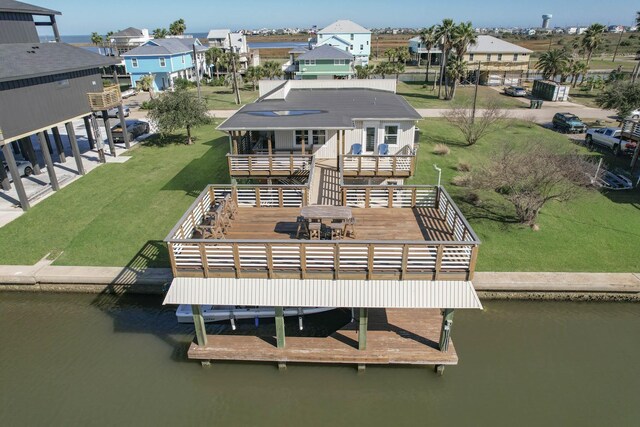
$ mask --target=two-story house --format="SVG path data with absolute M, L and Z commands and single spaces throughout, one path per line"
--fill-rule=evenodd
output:
M 339 20 L 317 32 L 316 46 L 329 45 L 348 52 L 355 57 L 355 65 L 367 65 L 371 51 L 371 31 L 349 20 Z
M 120 55 L 151 40 L 153 37 L 150 36 L 148 29 L 141 29 L 130 27 L 112 34 L 108 41 L 114 50 L 116 55 Z
M 225 52 L 232 51 L 239 55 L 239 60 L 237 65 L 239 71 L 244 72 L 249 65 L 258 65 L 259 63 L 254 63 L 252 54 L 250 53 L 245 35 L 240 32 L 233 32 L 229 29 L 211 29 L 208 34 L 207 37 L 209 47 L 217 47 L 221 49 Z
M 196 73 L 196 61 L 198 70 L 202 76 L 205 68 L 205 48 L 198 39 L 190 38 L 169 38 L 165 39 L 153 39 L 121 55 L 125 60 L 125 66 L 127 73 L 131 75 L 132 86 L 136 87 L 137 82 L 145 75 L 154 75 L 154 90 L 165 90 L 173 87 L 174 79 L 181 78 L 195 81 Z M 195 44 L 196 58 L 194 59 L 193 50 Z
M 468 65 L 468 71 L 472 76 L 475 72 L 479 63 L 480 69 L 480 83 L 488 85 L 511 85 L 518 84 L 529 68 L 530 55 L 532 51 L 523 47 L 489 35 L 477 35 L 477 42 L 468 46 L 464 59 Z M 428 53 L 419 36 L 409 40 L 409 49 L 416 59 L 419 57 L 425 61 L 428 57 Z M 440 64 L 442 53 L 438 46 L 430 49 L 432 65 Z M 437 69 L 432 70 L 436 73 Z
M 323 45 L 315 48 L 302 54 L 295 59 L 291 70 L 295 79 L 349 79 L 354 77 L 354 56 L 347 52 L 329 45 Z

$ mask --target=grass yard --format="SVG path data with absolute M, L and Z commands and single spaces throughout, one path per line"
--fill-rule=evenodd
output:
M 235 110 L 248 103 L 254 102 L 258 97 L 258 90 L 254 91 L 252 85 L 247 85 L 243 88 L 240 89 L 241 106 L 235 103 L 235 95 L 230 87 L 220 86 L 211 86 L 203 85 L 201 88 L 202 94 L 207 103 L 208 108 L 212 110 Z
M 422 82 L 403 82 L 399 81 L 397 85 L 397 93 L 402 96 L 415 108 L 449 108 L 453 105 L 472 106 L 475 87 L 471 86 L 458 87 L 454 101 L 449 101 L 438 99 L 437 94 L 437 86 L 434 90 L 431 84 L 428 88 L 424 88 Z M 483 108 L 490 102 L 497 102 L 504 108 L 527 108 L 529 104 L 521 101 L 513 97 L 507 96 L 491 88 L 484 86 L 478 86 L 478 98 L 477 102 L 478 108 Z
M 442 183 L 453 196 L 482 241 L 478 263 L 478 271 L 572 271 L 635 272 L 640 271 L 640 259 L 637 255 L 640 232 L 640 191 L 603 193 L 597 192 L 586 192 L 568 203 L 552 203 L 545 206 L 541 212 L 538 221 L 540 228 L 537 232 L 513 222 L 513 208 L 493 193 L 481 194 L 483 203 L 479 208 L 462 200 L 468 190 L 450 184 L 452 178 L 460 173 L 455 170 L 458 162 L 464 161 L 476 166 L 489 160 L 493 149 L 504 143 L 510 143 L 523 147 L 527 144 L 546 144 L 560 151 L 577 149 L 587 154 L 586 149 L 570 143 L 566 136 L 526 122 L 516 122 L 506 131 L 492 134 L 472 147 L 466 147 L 456 130 L 443 120 L 430 118 L 419 123 L 422 132 L 417 173 L 411 183 L 434 184 L 438 179 L 432 165 L 436 163 L 442 170 Z M 446 143 L 452 152 L 446 156 L 436 156 L 431 153 L 434 143 Z M 607 157 L 606 160 L 616 166 L 628 165 L 628 160 Z
M 49 253 L 61 254 L 54 263 L 60 265 L 123 266 L 128 265 L 162 267 L 168 266 L 168 256 L 163 239 L 206 184 L 213 182 L 225 183 L 229 181 L 225 155 L 228 150 L 228 139 L 210 125 L 196 130 L 194 134 L 197 139 L 192 146 L 183 145 L 182 140 L 162 146 L 156 145 L 156 138 L 128 152 L 133 157 L 125 163 L 103 165 L 35 206 L 27 213 L 0 229 L 0 241 L 5 250 L 0 253 L 0 264 L 33 264 Z

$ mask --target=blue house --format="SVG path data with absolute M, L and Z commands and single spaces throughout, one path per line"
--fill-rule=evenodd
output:
M 367 65 L 371 51 L 371 31 L 349 20 L 339 20 L 318 31 L 316 43 L 316 46 L 329 45 L 345 51 L 354 56 L 355 60 L 355 65 Z
M 198 39 L 190 38 L 167 38 L 165 39 L 153 39 L 121 55 L 124 59 L 126 71 L 131 77 L 132 86 L 136 87 L 138 81 L 145 75 L 154 75 L 154 90 L 165 90 L 173 87 L 175 78 L 195 80 L 196 74 L 196 62 L 201 76 L 205 69 L 205 48 Z M 194 44 L 196 48 L 196 57 L 194 60 L 193 49 Z

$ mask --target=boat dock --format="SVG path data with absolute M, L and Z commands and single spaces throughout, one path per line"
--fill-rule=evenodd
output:
M 441 351 L 439 347 L 442 320 L 442 316 L 439 309 L 379 309 L 368 309 L 368 326 L 366 332 L 366 349 L 359 350 L 359 321 L 349 323 L 328 337 L 286 337 L 286 347 L 278 349 L 276 336 L 207 335 L 206 346 L 192 343 L 188 351 L 188 358 L 205 361 L 227 360 L 261 362 L 276 362 L 281 365 L 290 362 L 340 364 L 354 364 L 360 367 L 369 364 L 385 365 L 390 364 L 423 365 L 456 365 L 459 360 L 451 339 L 447 351 Z

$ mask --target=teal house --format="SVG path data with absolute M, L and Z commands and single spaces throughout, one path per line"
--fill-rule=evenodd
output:
M 354 58 L 352 54 L 329 45 L 323 45 L 315 48 L 300 55 L 294 62 L 293 69 L 294 79 L 350 79 L 354 77 Z

